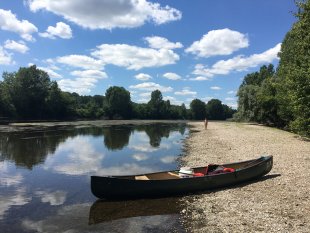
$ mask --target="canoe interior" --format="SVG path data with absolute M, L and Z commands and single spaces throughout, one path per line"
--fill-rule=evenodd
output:
M 182 179 L 179 175 L 179 170 L 175 170 L 173 171 L 169 171 L 153 173 L 143 174 L 128 176 L 112 176 L 112 177 L 120 179 L 137 180 L 159 180 L 178 179 Z M 224 164 L 220 164 L 223 166 L 228 168 L 232 168 L 236 170 L 238 170 L 254 166 L 259 163 L 264 159 L 264 157 L 260 157 L 262 158 L 257 159 L 240 162 L 234 163 Z M 206 166 L 204 167 L 197 167 L 193 168 L 195 174 L 196 173 L 204 173 L 206 170 Z

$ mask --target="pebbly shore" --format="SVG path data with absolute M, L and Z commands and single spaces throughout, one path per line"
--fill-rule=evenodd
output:
M 210 163 L 222 163 L 239 161 L 251 159 L 266 155 L 274 155 L 274 165 L 270 173 L 263 178 L 246 184 L 196 195 L 183 197 L 184 208 L 182 212 L 185 227 L 188 232 L 310 232 L 310 144 L 309 140 L 304 139 L 295 134 L 273 128 L 258 125 L 229 122 L 209 122 L 208 129 L 204 129 L 203 122 L 190 122 L 191 132 L 185 143 L 185 154 L 182 159 L 182 163 L 187 166 L 197 166 Z

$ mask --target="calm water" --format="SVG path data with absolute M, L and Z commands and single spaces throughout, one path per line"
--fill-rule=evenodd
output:
M 183 139 L 187 136 L 188 130 L 184 124 L 149 124 L 140 126 L 126 125 L 114 126 L 88 127 L 84 126 L 50 127 L 43 130 L 32 127 L 16 132 L 0 133 L 0 232 L 121 232 L 183 232 L 180 221 L 181 200 L 174 198 L 110 202 L 104 201 L 97 201 L 90 191 L 90 175 L 111 175 L 143 173 L 169 169 L 175 169 L 179 166 L 177 159 L 182 152 Z

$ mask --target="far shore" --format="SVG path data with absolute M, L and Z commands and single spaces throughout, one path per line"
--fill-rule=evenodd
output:
M 270 173 L 260 180 L 239 186 L 198 195 L 182 197 L 186 204 L 182 212 L 185 220 L 185 226 L 189 232 L 310 232 L 310 142 L 297 135 L 282 130 L 253 124 L 246 124 L 231 122 L 210 122 L 206 131 L 203 122 L 189 122 L 191 132 L 185 143 L 185 154 L 182 158 L 182 163 L 187 166 L 199 166 L 210 163 L 222 163 L 246 160 L 256 158 L 265 155 L 274 155 L 274 166 Z

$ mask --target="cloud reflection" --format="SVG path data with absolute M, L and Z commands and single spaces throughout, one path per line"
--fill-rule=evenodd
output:
M 96 232 L 121 232 L 125 233 L 138 232 L 167 232 L 174 229 L 180 225 L 179 216 L 178 214 L 168 215 L 145 216 L 129 218 L 119 219 L 92 225 L 88 225 L 89 217 L 88 213 L 91 204 L 87 203 L 82 204 L 78 204 L 62 207 L 57 213 L 42 220 L 32 220 L 27 218 L 22 221 L 22 225 L 26 231 L 33 231 L 43 233 L 65 232 L 69 233 Z M 175 232 L 180 232 L 176 230 Z
M 173 163 L 175 162 L 177 157 L 175 156 L 164 156 L 166 157 L 162 157 L 160 160 L 161 162 L 166 164 Z
M 47 191 L 37 191 L 34 193 L 40 197 L 41 197 L 41 201 L 44 203 L 50 203 L 50 205 L 54 206 L 61 205 L 65 202 L 67 193 L 68 192 L 60 191 L 51 192 Z
M 96 172 L 101 169 L 102 159 L 103 161 L 104 155 L 101 153 L 96 151 L 92 144 L 90 142 L 88 138 L 82 137 L 80 136 L 73 139 L 69 139 L 65 144 L 59 146 L 53 157 L 49 156 L 45 164 L 45 169 L 49 170 L 50 169 L 55 171 L 59 173 L 70 175 L 83 175 L 92 173 Z M 63 161 L 64 156 L 66 160 Z
M 26 204 L 30 202 L 32 198 L 26 197 L 25 190 L 25 188 L 18 188 L 13 195 L 9 195 L 3 196 L 5 195 L 0 195 L 0 219 L 3 219 L 3 217 L 6 211 L 8 211 L 13 205 L 17 206 L 21 206 Z
M 141 161 L 146 160 L 150 157 L 145 154 L 141 153 L 138 154 L 134 154 L 132 157 L 137 161 Z

